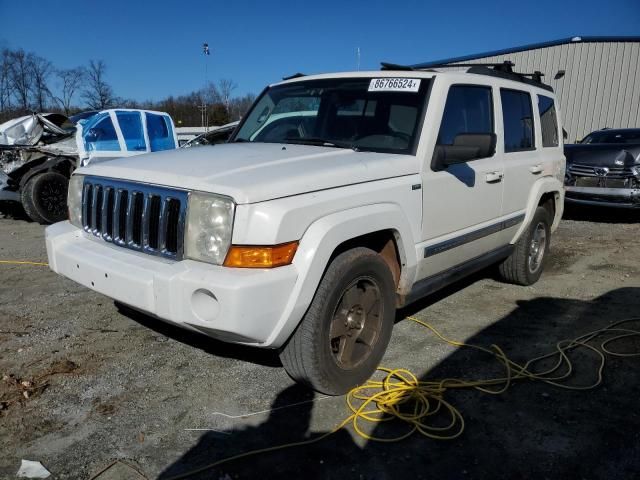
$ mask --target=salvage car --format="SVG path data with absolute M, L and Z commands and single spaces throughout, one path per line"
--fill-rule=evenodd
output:
M 565 181 L 566 189 L 566 201 L 573 204 L 625 208 L 640 208 L 640 128 L 632 129 L 604 129 L 592 132 L 577 144 L 565 145 L 565 151 L 567 170 Z
M 239 122 L 235 121 L 221 126 L 199 135 L 181 145 L 181 148 L 189 148 L 197 146 L 214 145 L 227 142 L 233 133 Z
M 18 118 L 0 125 L 0 200 L 19 202 L 32 220 L 45 224 L 67 219 L 66 198 L 69 178 L 76 168 L 93 162 L 176 148 L 177 142 L 174 125 L 170 116 L 163 112 L 129 109 L 111 109 L 94 112 L 85 112 L 69 118 L 60 114 L 35 114 Z
M 100 163 L 78 169 L 71 178 L 68 200 L 70 219 L 46 228 L 46 245 L 50 269 L 132 308 L 183 327 L 228 342 L 278 349 L 283 366 L 292 378 L 326 394 L 341 394 L 366 380 L 378 366 L 390 340 L 396 310 L 482 268 L 496 264 L 504 281 L 527 286 L 539 280 L 552 235 L 563 213 L 565 162 L 553 88 L 505 67 L 474 66 L 463 72 L 438 72 L 386 65 L 380 72 L 351 72 L 298 77 L 269 86 L 257 99 L 229 141 L 214 148 L 192 148 Z

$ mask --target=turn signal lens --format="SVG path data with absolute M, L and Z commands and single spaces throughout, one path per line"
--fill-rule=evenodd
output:
M 274 246 L 238 246 L 232 245 L 228 253 L 224 262 L 224 266 L 240 268 L 272 268 L 290 264 L 292 261 L 298 246 L 298 241 Z

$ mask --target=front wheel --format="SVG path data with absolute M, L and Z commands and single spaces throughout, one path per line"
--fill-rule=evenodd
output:
M 537 207 L 531 223 L 516 244 L 512 253 L 499 267 L 500 276 L 507 282 L 525 286 L 535 284 L 542 274 L 544 257 L 549 250 L 551 231 L 551 218 L 548 210 L 542 207 Z
M 388 345 L 395 317 L 395 284 L 391 270 L 382 257 L 370 249 L 358 247 L 338 255 L 329 265 L 309 308 L 298 327 L 280 354 L 282 364 L 293 379 L 305 384 L 322 393 L 333 395 L 339 395 L 366 381 L 376 369 Z
M 21 201 L 24 209 L 27 214 L 32 220 L 42 224 L 53 223 L 67 219 L 67 201 L 68 179 L 62 174 L 55 172 L 47 172 L 36 175 L 27 181 L 22 190 L 21 195 Z

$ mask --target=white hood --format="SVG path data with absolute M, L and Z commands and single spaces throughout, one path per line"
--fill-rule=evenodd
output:
M 406 155 L 364 152 L 328 147 L 287 144 L 253 143 L 234 143 L 166 151 L 107 161 L 80 169 L 77 173 L 121 179 L 221 194 L 232 197 L 238 204 L 252 203 L 353 184 L 419 173 L 419 163 L 416 156 Z

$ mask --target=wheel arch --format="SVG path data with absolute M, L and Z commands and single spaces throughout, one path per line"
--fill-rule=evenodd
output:
M 76 160 L 71 157 L 57 156 L 47 158 L 45 161 L 30 167 L 23 173 L 19 181 L 20 188 L 21 190 L 29 180 L 38 174 L 53 171 L 62 174 L 69 179 L 76 166 Z
M 327 267 L 333 258 L 340 253 L 356 246 L 365 246 L 379 252 L 393 271 L 394 256 L 397 263 L 397 292 L 409 291 L 414 280 L 417 268 L 417 262 L 413 238 L 409 222 L 398 204 L 380 203 L 346 210 L 328 215 L 313 222 L 305 232 L 301 240 L 293 263 L 299 272 L 297 281 L 284 314 L 267 344 L 276 347 L 283 345 L 296 327 L 309 306 Z
M 514 236 L 510 243 L 515 244 L 531 222 L 536 210 L 538 206 L 542 206 L 549 210 L 553 220 L 551 227 L 552 232 L 556 230 L 562 217 L 564 206 L 564 188 L 561 182 L 552 177 L 544 177 L 536 182 L 533 187 L 528 198 L 524 221 Z

